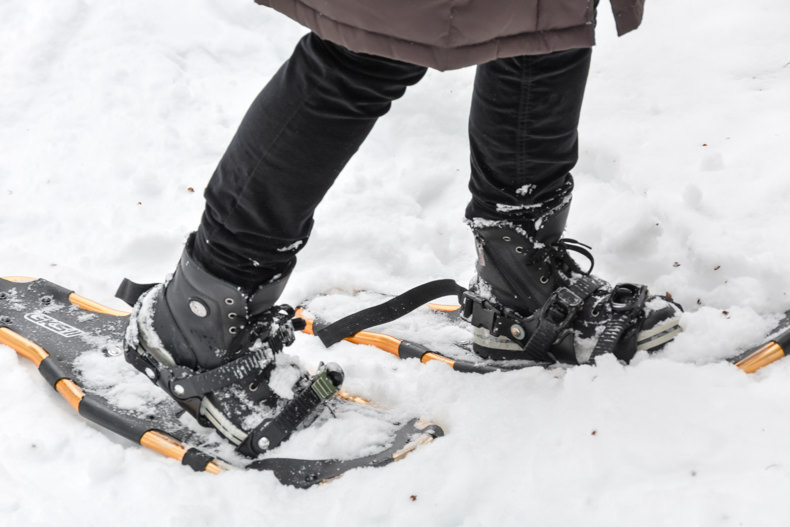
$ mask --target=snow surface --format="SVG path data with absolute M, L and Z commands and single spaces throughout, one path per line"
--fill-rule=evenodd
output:
M 648 3 L 644 28 L 618 41 L 604 4 L 581 130 L 581 157 L 568 235 L 594 246 L 598 274 L 610 280 L 647 282 L 655 293 L 671 292 L 687 309 L 684 334 L 663 353 L 625 367 L 608 358 L 567 371 L 534 369 L 482 376 L 456 373 L 439 364 L 422 365 L 342 342 L 326 352 L 315 339 L 302 335 L 293 349 L 309 367 L 330 359 L 345 367 L 348 390 L 400 411 L 420 413 L 445 427 L 447 436 L 386 468 L 355 471 L 330 484 L 306 491 L 280 486 L 271 475 L 255 473 L 198 474 L 78 420 L 26 361 L 5 348 L 1 354 L 0 525 L 706 525 L 787 525 L 790 520 L 790 362 L 781 361 L 751 376 L 717 360 L 758 340 L 790 303 L 790 244 L 784 243 L 790 190 L 790 4 L 785 0 L 663 0 Z M 0 228 L 3 234 L 0 275 L 42 276 L 116 308 L 124 307 L 111 297 L 122 276 L 157 282 L 173 270 L 187 233 L 196 227 L 202 208 L 201 192 L 250 101 L 292 49 L 304 29 L 247 1 L 0 0 Z M 315 231 L 283 298 L 291 303 L 319 293 L 374 290 L 392 294 L 433 278 L 451 277 L 464 284 L 473 273 L 473 241 L 462 221 L 468 172 L 466 123 L 473 69 L 447 73 L 430 72 L 379 124 L 318 211 Z M 424 339 L 446 346 L 446 336 L 425 330 Z M 403 320 L 399 328 L 414 336 L 420 324 Z

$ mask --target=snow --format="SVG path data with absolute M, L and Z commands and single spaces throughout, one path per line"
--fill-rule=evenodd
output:
M 655 293 L 669 292 L 686 307 L 681 337 L 658 356 L 641 355 L 627 367 L 605 356 L 595 366 L 476 375 L 457 373 L 441 365 L 397 360 L 385 353 L 341 343 L 328 351 L 303 334 L 291 349 L 312 369 L 322 360 L 339 362 L 346 372 L 346 389 L 403 413 L 418 413 L 442 425 L 448 435 L 383 469 L 357 470 L 332 483 L 306 491 L 280 486 L 271 475 L 252 473 L 198 474 L 80 421 L 28 363 L 6 348 L 1 349 L 0 516 L 4 525 L 632 525 L 786 525 L 790 519 L 790 422 L 786 419 L 790 380 L 790 362 L 779 362 L 750 376 L 718 360 L 759 340 L 790 304 L 790 245 L 782 242 L 788 221 L 790 114 L 790 5 L 785 0 L 649 1 L 644 28 L 618 41 L 604 4 L 581 128 L 581 153 L 568 235 L 594 247 L 597 274 L 610 280 L 647 283 Z M 4 239 L 0 275 L 42 276 L 115 308 L 124 307 L 111 297 L 121 277 L 154 282 L 173 272 L 187 233 L 196 227 L 202 208 L 201 192 L 250 101 L 291 51 L 303 29 L 250 1 L 182 0 L 125 2 L 81 0 L 14 2 L 0 1 L 0 226 Z M 316 227 L 282 299 L 293 302 L 327 291 L 345 294 L 366 290 L 394 294 L 435 277 L 469 281 L 475 260 L 472 237 L 461 219 L 467 199 L 468 154 L 465 133 L 473 69 L 446 73 L 430 72 L 379 124 L 317 212 Z M 422 314 L 397 326 L 407 336 L 418 337 Z M 427 342 L 446 347 L 450 333 L 422 331 Z

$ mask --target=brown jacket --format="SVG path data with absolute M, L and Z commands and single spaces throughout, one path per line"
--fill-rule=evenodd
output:
M 567 49 L 593 46 L 595 11 L 592 0 L 254 0 L 259 4 L 271 7 L 300 23 L 324 38 L 354 51 L 373 54 L 443 70 L 483 63 L 497 58 L 531 54 L 540 54 Z M 644 0 L 610 0 L 619 35 L 637 28 L 642 20 Z

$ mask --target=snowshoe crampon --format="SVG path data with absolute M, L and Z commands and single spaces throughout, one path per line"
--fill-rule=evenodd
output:
M 45 280 L 20 277 L 0 278 L 0 342 L 34 363 L 49 385 L 55 388 L 81 416 L 125 438 L 199 471 L 217 473 L 234 468 L 269 471 L 283 484 L 304 488 L 335 478 L 354 468 L 383 466 L 400 459 L 419 446 L 443 435 L 441 427 L 417 418 L 399 415 L 376 407 L 363 399 L 341 392 L 326 403 L 326 408 L 310 426 L 298 431 L 282 446 L 254 460 L 242 456 L 213 430 L 202 427 L 190 419 L 182 418 L 184 412 L 175 402 L 126 363 L 123 357 L 122 339 L 128 323 L 128 313 L 108 308 Z M 321 452 L 311 451 L 317 437 L 349 424 L 356 430 L 365 430 L 357 434 L 359 441 L 349 441 L 345 433 L 342 450 L 322 459 Z M 273 457 L 282 454 L 299 457 Z

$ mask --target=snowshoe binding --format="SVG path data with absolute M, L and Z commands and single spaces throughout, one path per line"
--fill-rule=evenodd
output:
M 307 425 L 320 407 L 338 392 L 343 382 L 343 372 L 337 364 L 321 365 L 316 375 L 310 377 L 298 363 L 281 351 L 294 341 L 294 330 L 302 329 L 291 307 L 273 305 L 287 282 L 288 272 L 276 276 L 253 291 L 245 291 L 210 274 L 190 255 L 190 239 L 171 281 L 148 288 L 126 282 L 126 292 L 119 295 L 134 305 L 125 339 L 125 355 L 128 362 L 151 379 L 203 425 L 213 427 L 242 454 L 255 457 L 282 443 L 296 430 Z
M 613 285 L 591 274 L 594 261 L 588 246 L 571 239 L 561 238 L 569 208 L 566 204 L 527 226 L 503 222 L 472 222 L 478 255 L 476 278 L 462 298 L 462 317 L 474 326 L 473 350 L 484 358 L 500 360 L 528 360 L 537 362 L 583 364 L 604 353 L 612 353 L 619 359 L 627 362 L 640 350 L 657 351 L 681 332 L 679 324 L 682 308 L 667 296 L 649 296 L 646 286 L 627 283 Z M 590 261 L 590 268 L 584 271 L 569 253 L 579 253 Z

